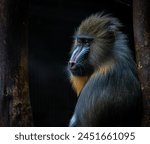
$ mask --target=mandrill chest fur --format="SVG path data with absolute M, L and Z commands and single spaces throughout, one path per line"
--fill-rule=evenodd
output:
M 69 126 L 75 126 L 73 127 L 84 126 L 140 126 L 141 122 L 142 108 L 142 101 L 140 84 L 138 79 L 136 67 L 135 63 L 133 59 L 129 48 L 127 44 L 127 38 L 120 30 L 121 25 L 118 19 L 112 17 L 108 15 L 98 14 L 91 16 L 83 21 L 75 33 L 73 46 L 72 46 L 70 59 L 68 65 L 68 69 L 70 76 L 70 81 L 74 89 L 79 97 L 75 108 L 74 113 L 70 121 Z
M 77 95 L 78 97 L 80 93 L 84 86 L 88 80 L 88 76 L 72 76 L 70 80 L 75 91 L 76 91 Z

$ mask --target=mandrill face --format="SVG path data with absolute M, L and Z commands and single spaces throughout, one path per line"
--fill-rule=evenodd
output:
M 89 76 L 93 71 L 94 70 L 98 69 L 98 67 L 102 65 L 110 59 L 113 59 L 113 51 L 114 43 L 116 38 L 116 34 L 118 30 L 118 28 L 122 25 L 116 19 L 107 15 L 100 15 L 96 14 L 91 16 L 83 21 L 77 30 L 76 34 L 75 32 L 74 43 L 71 52 L 71 56 L 68 64 L 68 68 L 72 75 L 77 76 Z
M 87 75 L 91 73 L 93 68 L 92 67 L 89 62 L 89 57 L 91 46 L 93 42 L 93 38 L 92 37 L 82 36 L 76 36 L 74 40 L 74 43 L 71 56 L 68 64 L 68 67 L 71 73 L 76 76 L 82 76 Z

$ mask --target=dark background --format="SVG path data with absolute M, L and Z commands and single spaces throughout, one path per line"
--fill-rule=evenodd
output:
M 34 122 L 34 126 L 67 126 L 70 118 L 73 112 L 77 98 L 70 85 L 66 70 L 67 62 L 69 58 L 69 52 L 72 42 L 72 36 L 75 30 L 78 26 L 82 20 L 91 14 L 103 11 L 110 13 L 114 16 L 119 18 L 124 25 L 123 31 L 129 36 L 129 43 L 132 48 L 133 42 L 132 37 L 132 7 L 131 3 L 127 0 L 122 0 L 122 2 L 118 2 L 121 0 L 88 0 L 30 0 L 29 20 L 29 69 L 30 91 L 31 102 L 33 113 Z

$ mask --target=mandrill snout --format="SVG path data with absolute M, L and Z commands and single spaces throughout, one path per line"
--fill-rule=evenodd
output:
M 89 47 L 87 47 L 77 46 L 72 53 L 72 54 L 69 61 L 68 66 L 68 68 L 73 75 L 77 75 L 80 76 L 84 75 L 85 67 L 86 67 L 87 59 L 89 52 Z
M 76 68 L 76 63 L 72 61 L 69 61 L 68 66 L 70 70 L 72 70 Z

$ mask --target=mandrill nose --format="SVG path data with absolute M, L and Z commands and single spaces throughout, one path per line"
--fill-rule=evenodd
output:
M 71 62 L 70 60 L 68 65 L 71 70 L 75 69 L 76 67 L 76 63 L 72 61 Z

